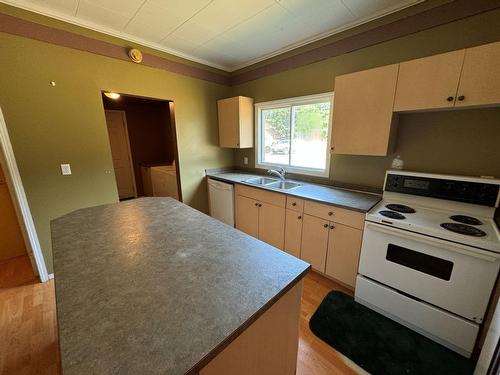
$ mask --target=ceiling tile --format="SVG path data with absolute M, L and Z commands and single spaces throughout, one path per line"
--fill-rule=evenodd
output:
M 195 22 L 191 20 L 183 24 L 170 35 L 172 35 L 186 40 L 190 42 L 195 44 L 200 45 L 208 41 L 217 35 L 218 33 L 215 31 L 205 27 L 205 25 Z
M 419 2 L 418 0 L 373 0 L 369 1 L 363 0 L 342 0 L 347 7 L 358 17 L 367 17 L 372 16 L 380 12 L 386 11 L 393 10 L 397 8 L 401 8 L 408 5 Z
M 174 35 L 169 35 L 160 42 L 160 44 L 170 49 L 178 50 L 181 52 L 186 53 L 190 53 L 196 48 L 200 46 L 200 44 L 189 41 L 180 37 L 178 37 Z
M 105 27 L 114 29 L 120 32 L 130 19 L 134 13 L 129 8 L 128 12 L 123 9 L 111 9 L 103 7 L 97 4 L 100 3 L 104 4 L 107 2 L 101 2 L 93 0 L 80 0 L 80 2 L 77 13 L 77 17 L 95 24 L 101 25 Z
M 107 11 L 119 14 L 125 17 L 132 17 L 138 11 L 140 7 L 144 4 L 145 0 L 84 0 L 80 0 L 79 13 L 81 9 L 97 7 L 104 11 Z
M 246 1 L 224 0 L 214 0 L 213 2 L 193 17 L 192 21 L 193 21 L 207 29 L 215 32 L 220 33 L 232 27 L 249 18 L 275 3 L 273 0 L 260 0 Z
M 52 11 L 61 12 L 65 14 L 73 16 L 77 8 L 78 0 L 27 0 L 26 3 L 31 4 L 38 7 L 42 7 L 48 9 Z

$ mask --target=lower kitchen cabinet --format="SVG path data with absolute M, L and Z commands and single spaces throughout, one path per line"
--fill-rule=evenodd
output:
M 275 205 L 265 201 L 266 200 L 271 201 L 276 193 L 267 192 L 263 192 L 256 189 L 245 187 L 241 189 L 237 185 L 236 194 L 236 228 L 252 236 L 280 249 L 284 249 L 285 225 L 285 215 L 284 198 L 280 205 Z M 241 193 L 261 198 L 263 199 L 254 199 L 237 193 Z
M 302 213 L 296 211 L 291 209 L 286 209 L 285 228 L 285 237 L 284 250 L 291 255 L 300 258 L 301 247 L 302 233 L 302 227 L 303 217 Z
M 302 239 L 301 244 L 301 259 L 311 264 L 312 268 L 323 273 L 325 272 L 325 267 L 328 247 L 329 227 L 329 221 L 316 217 L 308 215 L 303 215 Z
M 263 202 L 261 202 L 259 208 L 258 233 L 259 233 L 258 238 L 267 243 L 280 249 L 284 249 L 285 223 L 285 209 L 274 205 Z
M 236 195 L 236 227 L 240 230 L 254 237 L 258 238 L 259 232 L 259 212 L 258 201 L 253 199 L 242 196 Z
M 332 223 L 330 227 L 328 241 L 328 247 L 325 273 L 339 281 L 354 288 L 358 267 L 362 236 L 362 231 L 342 224 Z

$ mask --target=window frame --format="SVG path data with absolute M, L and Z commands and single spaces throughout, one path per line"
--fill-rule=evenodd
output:
M 303 96 L 257 103 L 254 104 L 255 110 L 255 164 L 256 168 L 271 168 L 280 167 L 291 173 L 322 177 L 329 177 L 331 156 L 332 126 L 334 96 L 334 92 L 328 92 L 326 93 Z M 261 124 L 261 119 L 262 111 L 271 109 L 282 108 L 285 106 L 293 106 L 320 103 L 326 101 L 330 101 L 330 109 L 327 136 L 327 142 L 325 170 L 314 168 L 300 167 L 282 164 L 264 162 L 262 152 L 263 148 L 263 144 Z

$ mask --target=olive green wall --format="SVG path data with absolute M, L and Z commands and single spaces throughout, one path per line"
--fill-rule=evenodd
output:
M 110 90 L 129 94 L 173 100 L 175 109 L 182 189 L 184 202 L 203 211 L 207 211 L 207 194 L 202 175 L 204 169 L 228 166 L 233 163 L 233 151 L 217 147 L 217 136 L 216 100 L 228 96 L 230 88 L 156 69 L 7 34 L 0 33 L 0 106 L 4 114 L 19 169 L 49 272 L 52 272 L 52 262 L 49 224 L 51 219 L 79 208 L 118 201 L 101 95 L 101 90 Z M 73 175 L 62 177 L 59 167 L 60 163 L 71 163 Z M 55 88 L 50 85 L 51 81 L 57 82 Z
M 500 109 L 470 110 L 407 114 L 400 116 L 395 154 L 387 157 L 375 157 L 336 155 L 331 160 L 330 179 L 343 183 L 381 188 L 385 172 L 395 155 L 399 154 L 405 162 L 405 169 L 420 171 L 474 175 L 494 175 L 500 178 Z M 334 90 L 334 78 L 338 75 L 443 52 L 500 40 L 500 11 L 493 11 L 359 50 L 295 69 L 276 74 L 233 87 L 232 94 L 250 96 L 259 102 L 325 92 Z M 254 167 L 254 148 L 235 151 L 235 164 L 242 166 L 244 156 L 249 156 L 249 166 Z

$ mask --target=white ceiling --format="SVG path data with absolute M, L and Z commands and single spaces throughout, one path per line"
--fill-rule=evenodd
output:
M 360 24 L 423 1 L 419 0 L 0 0 L 2 2 L 56 18 L 119 37 L 179 56 L 225 70 L 232 71 Z

